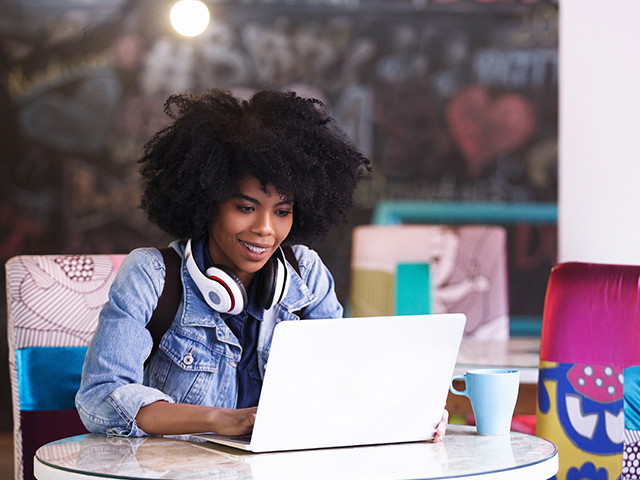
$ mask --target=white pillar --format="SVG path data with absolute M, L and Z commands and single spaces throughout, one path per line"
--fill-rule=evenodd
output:
M 559 142 L 559 262 L 576 261 L 627 264 L 640 264 L 640 0 L 559 0 L 560 19 Z

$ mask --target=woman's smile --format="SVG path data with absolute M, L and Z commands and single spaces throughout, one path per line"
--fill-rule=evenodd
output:
M 267 246 L 263 247 L 255 245 L 253 245 L 243 241 L 240 241 L 244 246 L 252 252 L 256 254 L 260 254 L 263 253 L 269 249 L 270 247 Z

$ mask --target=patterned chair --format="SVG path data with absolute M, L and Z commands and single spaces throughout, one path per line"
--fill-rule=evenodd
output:
M 57 439 L 86 432 L 74 407 L 74 397 L 79 386 L 82 367 L 87 346 L 96 327 L 99 311 L 107 299 L 108 291 L 124 255 L 71 255 L 27 256 L 13 257 L 6 264 L 7 286 L 9 361 L 13 404 L 15 467 L 15 480 L 33 479 L 33 456 L 39 446 Z
M 571 480 L 608 480 L 640 478 L 640 470 L 638 466 L 640 446 L 640 266 L 627 266 L 579 263 L 564 263 L 553 268 L 549 279 L 544 309 L 541 343 L 536 434 L 554 442 L 559 449 L 560 469 L 556 478 Z
M 392 226 L 365 225 L 355 228 L 353 232 L 350 303 L 353 316 L 369 316 L 460 312 L 466 315 L 465 337 L 480 340 L 507 340 L 509 336 L 509 316 L 506 249 L 506 230 L 500 226 L 468 225 L 396 225 Z

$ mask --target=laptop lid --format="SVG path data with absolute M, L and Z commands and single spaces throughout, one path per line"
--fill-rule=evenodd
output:
M 464 314 L 437 314 L 280 322 L 275 329 L 250 446 L 251 451 L 258 452 L 405 442 L 431 439 L 442 415 L 466 320 Z

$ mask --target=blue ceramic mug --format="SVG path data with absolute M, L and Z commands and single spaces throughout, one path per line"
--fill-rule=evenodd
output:
M 478 433 L 484 435 L 504 435 L 509 433 L 519 390 L 519 371 L 510 369 L 478 369 L 469 371 L 464 375 L 453 375 L 450 390 L 453 394 L 467 396 L 471 403 L 475 418 Z M 465 391 L 459 391 L 452 386 L 455 379 L 462 379 L 465 383 Z

